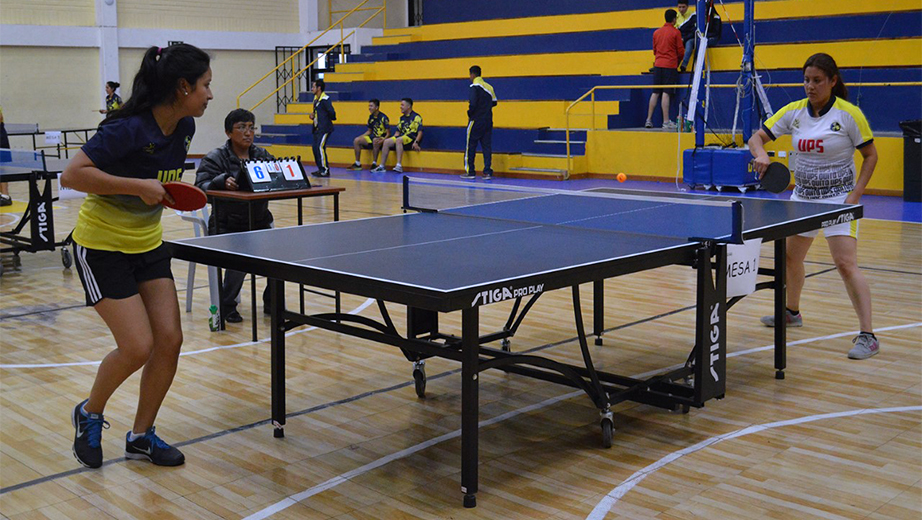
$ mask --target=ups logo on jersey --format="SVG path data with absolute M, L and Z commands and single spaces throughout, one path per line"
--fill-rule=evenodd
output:
M 841 125 L 837 122 L 833 122 L 830 128 L 833 132 L 837 132 L 841 130 Z
M 155 150 L 155 146 L 154 143 L 149 143 L 149 144 L 144 147 L 143 146 L 143 151 L 149 154 L 153 154 Z
M 800 124 L 799 119 L 797 119 L 795 118 L 792 124 L 793 128 L 797 128 L 798 129 L 800 128 Z

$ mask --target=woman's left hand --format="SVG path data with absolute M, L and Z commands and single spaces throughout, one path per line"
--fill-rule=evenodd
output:
M 854 191 L 851 191 L 847 196 L 845 200 L 846 205 L 847 204 L 858 204 L 861 196 L 860 194 Z

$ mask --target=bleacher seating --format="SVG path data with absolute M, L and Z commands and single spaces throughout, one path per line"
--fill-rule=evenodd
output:
M 408 155 L 403 166 L 433 171 L 462 169 L 468 89 L 467 68 L 479 64 L 501 100 L 495 111 L 494 168 L 499 175 L 526 176 L 557 175 L 566 168 L 565 111 L 568 105 L 595 85 L 638 85 L 636 89 L 599 91 L 595 104 L 596 121 L 590 121 L 590 103 L 582 103 L 570 114 L 570 128 L 623 130 L 639 128 L 643 124 L 649 93 L 652 31 L 661 26 L 663 9 L 675 6 L 674 0 L 627 0 L 615 3 L 599 0 L 580 2 L 468 0 L 460 10 L 455 2 L 426 2 L 426 26 L 390 30 L 325 78 L 340 119 L 329 142 L 331 161 L 342 165 L 352 162 L 352 138 L 364 131 L 368 98 L 379 98 L 393 125 L 399 117 L 398 99 L 408 96 L 415 99 L 414 110 L 424 118 L 423 153 Z M 756 2 L 757 64 L 764 83 L 799 83 L 801 63 L 812 53 L 822 51 L 836 56 L 846 82 L 922 81 L 922 11 L 917 0 L 862 1 L 858 0 L 777 0 Z M 921 118 L 922 90 L 918 87 L 852 87 L 850 101 L 859 103 L 877 133 L 896 132 L 900 120 Z M 265 125 L 258 142 L 272 145 L 277 154 L 310 156 L 310 119 L 309 93 L 276 117 L 276 125 Z M 710 53 L 713 83 L 734 84 L 739 77 L 742 2 L 726 1 L 717 8 L 725 22 L 721 41 Z M 715 130 L 731 127 L 736 92 L 731 89 L 712 89 L 709 123 Z M 584 131 L 571 132 L 572 172 L 601 174 L 586 155 L 592 135 Z M 767 95 L 775 108 L 804 96 L 801 88 L 770 88 Z M 680 80 L 690 82 L 687 72 Z

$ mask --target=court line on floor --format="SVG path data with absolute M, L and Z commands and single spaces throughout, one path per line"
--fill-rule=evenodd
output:
M 686 456 L 712 446 L 721 442 L 776 428 L 813 422 L 829 419 L 871 414 L 896 413 L 922 411 L 922 406 L 906 406 L 902 407 L 857 409 L 846 411 L 809 416 L 752 426 L 710 438 L 676 452 L 671 453 L 635 473 L 607 494 L 596 506 L 585 520 L 603 520 L 620 499 L 646 478 L 662 468 Z
M 100 361 L 69 362 L 63 363 L 25 364 L 0 364 L 0 369 L 20 369 L 43 368 L 54 368 L 84 366 L 97 366 L 102 362 Z M 196 355 L 216 351 L 234 349 L 258 344 L 268 342 L 270 338 L 265 338 L 254 341 L 250 341 L 231 345 L 217 346 L 193 351 L 181 352 L 180 357 Z M 362 311 L 371 305 L 375 303 L 374 299 L 369 298 L 359 306 L 347 313 L 350 314 L 356 314 Z M 290 331 L 284 335 L 289 337 L 311 331 L 316 330 L 316 327 L 308 327 L 308 328 Z
M 287 419 L 293 418 L 357 401 L 366 398 L 415 385 L 414 381 L 408 380 L 406 382 L 365 392 L 335 401 L 324 403 L 302 410 L 286 414 Z M 91 472 L 96 470 L 83 467 L 41 477 L 9 486 L 0 488 L 0 495 L 10 492 L 81 473 Z M 264 419 L 255 422 L 216 432 L 192 439 L 176 443 L 176 447 L 191 445 L 251 429 L 271 423 L 271 419 Z M 602 330 L 607 333 L 627 328 L 690 310 L 696 306 L 689 306 Z M 537 352 L 576 341 L 578 337 L 572 337 L 566 339 L 520 351 L 523 355 Z M 426 380 L 431 381 L 460 373 L 460 368 L 428 376 Z M 124 457 L 103 461 L 103 467 L 125 461 Z M 650 371 L 651 375 L 656 371 Z
M 462 430 L 458 429 L 391 454 L 349 471 L 299 493 L 291 495 L 276 503 L 244 518 L 244 520 L 262 520 L 317 494 L 337 486 L 349 480 L 392 462 L 403 458 L 440 443 L 460 436 Z M 515 410 L 510 411 L 487 420 L 480 421 L 478 429 L 487 427 L 528 412 L 538 410 L 559 402 L 583 395 L 584 391 L 580 390 L 558 396 Z M 788 343 L 788 346 L 837 338 L 850 335 L 856 335 L 859 331 L 850 331 L 815 338 L 811 338 Z M 774 344 L 729 354 L 727 358 L 741 356 L 774 348 Z M 637 379 L 651 376 L 684 366 L 680 364 L 665 369 L 661 368 L 630 377 Z M 922 322 L 877 329 L 877 332 L 905 329 L 922 326 Z

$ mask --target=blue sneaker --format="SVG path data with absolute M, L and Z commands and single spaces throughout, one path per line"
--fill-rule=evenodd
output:
M 155 434 L 155 427 L 152 426 L 143 436 L 139 437 L 133 441 L 128 440 L 131 434 L 130 430 L 126 435 L 126 443 L 125 456 L 128 459 L 139 460 L 148 460 L 156 465 L 163 466 L 176 466 L 184 464 L 184 455 L 177 449 L 167 444 Z
M 75 428 L 75 437 L 72 451 L 76 459 L 83 465 L 90 468 L 97 468 L 101 467 L 103 459 L 101 444 L 101 437 L 102 429 L 108 429 L 110 425 L 104 418 L 102 414 L 87 414 L 83 413 L 83 406 L 88 402 L 88 398 L 76 405 L 72 412 L 72 423 Z

